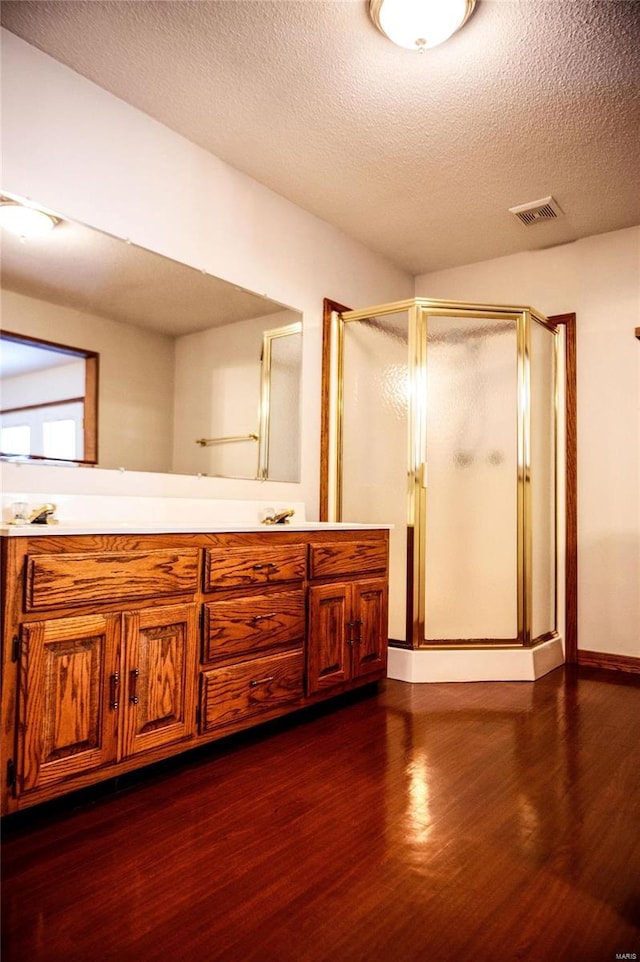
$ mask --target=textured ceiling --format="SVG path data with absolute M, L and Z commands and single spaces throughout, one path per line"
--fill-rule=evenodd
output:
M 468 24 L 447 43 L 421 55 L 393 46 L 370 23 L 366 0 L 225 0 L 189 2 L 3 0 L 1 23 L 13 32 L 249 175 L 414 273 L 567 242 L 583 236 L 640 223 L 640 0 L 480 0 Z M 560 220 L 523 227 L 506 208 L 553 195 L 565 214 Z

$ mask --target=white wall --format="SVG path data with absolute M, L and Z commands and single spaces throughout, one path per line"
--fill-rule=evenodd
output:
M 3 188 L 74 219 L 211 273 L 303 312 L 303 384 L 302 485 L 216 479 L 145 482 L 145 489 L 204 497 L 289 497 L 306 502 L 309 518 L 318 516 L 321 338 L 322 301 L 325 296 L 355 307 L 413 296 L 413 282 L 407 274 L 329 226 L 10 34 L 2 30 L 2 60 Z M 26 477 L 31 471 L 49 471 L 46 487 L 65 485 L 68 472 L 52 480 L 49 468 L 21 468 L 22 486 L 36 483 Z M 92 471 L 85 484 L 92 490 L 103 483 Z
M 53 367 L 3 378 L 2 383 L 2 409 L 47 404 L 64 399 L 85 396 L 85 364 L 83 359 L 65 364 L 57 364 Z M 4 317 L 5 300 L 3 292 L 0 301 Z
M 577 318 L 578 431 L 579 648 L 640 657 L 640 471 L 639 364 L 640 342 L 634 338 L 634 329 L 640 325 L 640 227 L 590 237 L 568 245 L 530 253 L 524 253 L 416 277 L 416 296 L 504 304 L 530 304 L 548 315 L 575 311 Z
M 117 468 L 124 465 L 133 470 L 170 470 L 172 443 L 174 346 L 172 337 L 19 294 L 5 289 L 1 294 L 2 324 L 7 330 L 99 353 L 99 430 L 98 443 L 99 463 L 102 467 Z M 62 469 L 34 466 L 32 470 L 43 473 Z M 89 486 L 95 469 L 85 470 Z M 23 466 L 22 473 L 30 469 Z

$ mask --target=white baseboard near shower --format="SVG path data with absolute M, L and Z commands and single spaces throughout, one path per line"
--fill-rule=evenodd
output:
M 388 658 L 388 678 L 411 683 L 494 681 L 534 681 L 563 664 L 565 660 L 562 639 L 555 638 L 531 648 L 505 649 L 486 648 L 470 649 L 459 649 L 409 650 L 389 647 Z

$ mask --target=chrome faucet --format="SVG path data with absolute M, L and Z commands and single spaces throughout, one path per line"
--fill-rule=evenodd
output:
M 53 517 L 56 509 L 56 505 L 51 503 L 46 503 L 31 511 L 28 517 L 29 524 L 44 524 L 55 523 L 55 518 Z
M 289 519 L 295 515 L 295 509 L 286 509 L 267 516 L 263 519 L 262 523 L 266 525 L 285 524 L 289 523 Z

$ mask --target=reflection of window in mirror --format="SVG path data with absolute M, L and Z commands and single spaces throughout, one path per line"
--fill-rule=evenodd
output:
M 24 460 L 45 460 L 97 464 L 97 407 L 98 353 L 4 331 L 0 333 L 0 376 L 2 391 L 0 406 L 0 457 Z

